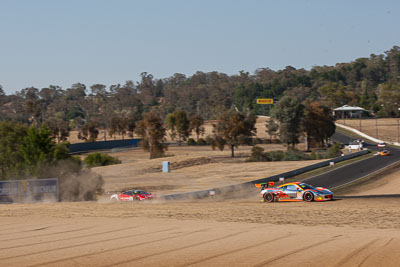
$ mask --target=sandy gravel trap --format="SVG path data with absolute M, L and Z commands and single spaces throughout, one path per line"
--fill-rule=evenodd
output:
M 187 202 L 175 203 L 171 202 L 157 203 L 57 203 L 0 205 L 0 266 L 141 266 L 145 265 L 162 266 L 322 266 L 399 266 L 400 258 L 400 199 L 346 199 L 320 203 L 261 203 L 254 199 L 217 202 Z

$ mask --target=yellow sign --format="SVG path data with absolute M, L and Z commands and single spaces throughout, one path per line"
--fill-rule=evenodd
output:
M 273 104 L 273 99 L 257 99 L 257 104 Z

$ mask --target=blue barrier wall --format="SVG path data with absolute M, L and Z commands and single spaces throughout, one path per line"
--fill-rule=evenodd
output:
M 128 139 L 124 140 L 118 140 L 104 141 L 90 142 L 71 144 L 68 146 L 70 151 L 70 153 L 76 154 L 77 153 L 81 153 L 90 151 L 101 150 L 117 148 L 124 147 L 137 147 L 140 140 L 141 139 Z

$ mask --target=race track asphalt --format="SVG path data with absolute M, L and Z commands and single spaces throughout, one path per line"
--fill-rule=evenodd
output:
M 390 165 L 400 160 L 400 149 L 390 147 L 386 148 L 392 152 L 389 156 L 376 156 L 350 164 L 320 175 L 312 177 L 303 181 L 306 183 L 315 186 L 319 186 L 328 188 L 332 189 L 339 186 L 349 183 L 361 178 Z M 336 132 L 332 138 L 333 140 L 344 144 L 348 144 L 352 139 L 352 138 L 343 134 Z M 368 143 L 364 143 L 364 148 L 378 150 L 376 144 Z

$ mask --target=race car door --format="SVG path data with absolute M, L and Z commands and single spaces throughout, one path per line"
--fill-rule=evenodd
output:
M 286 193 L 290 198 L 291 199 L 296 199 L 297 197 L 297 189 L 296 185 L 287 185 Z

